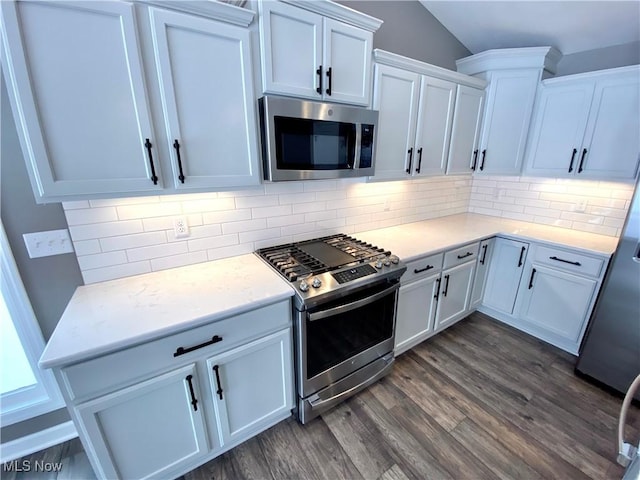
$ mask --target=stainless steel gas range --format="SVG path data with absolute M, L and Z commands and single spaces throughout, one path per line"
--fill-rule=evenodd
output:
M 301 423 L 305 423 L 389 373 L 393 363 L 393 348 L 397 298 L 400 278 L 406 269 L 398 257 L 385 250 L 342 234 L 317 239 L 260 249 L 256 253 L 291 283 L 295 291 L 293 306 L 297 402 L 296 415 Z

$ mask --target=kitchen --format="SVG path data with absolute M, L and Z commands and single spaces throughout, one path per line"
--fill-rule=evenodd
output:
M 42 285 L 28 288 L 45 336 L 49 337 L 76 286 L 178 266 L 250 253 L 259 248 L 340 231 L 348 234 L 470 211 L 476 213 L 534 221 L 559 221 L 561 226 L 614 237 L 620 234 L 633 187 L 629 182 L 610 182 L 512 176 L 436 176 L 397 182 L 366 183 L 354 180 L 338 180 L 264 184 L 258 187 L 212 193 L 72 201 L 63 203 L 64 213 L 57 204 L 36 206 L 25 172 L 14 172 L 23 162 L 3 166 L 3 222 L 10 235 L 8 224 L 22 226 L 14 234 L 12 246 L 26 284 Z M 71 228 L 76 255 L 62 255 L 29 261 L 23 248 L 22 233 L 63 228 Z M 454 60 L 469 55 L 450 36 L 448 41 L 438 41 L 431 61 L 455 70 Z M 594 224 L 574 210 L 576 197 L 586 199 L 586 208 L 604 211 L 601 224 Z M 166 230 L 173 234 L 172 218 L 184 215 L 189 229 L 189 239 L 181 242 L 165 235 Z M 436 61 L 450 45 L 452 51 L 447 61 Z M 427 13 L 405 12 L 407 22 L 413 16 L 425 17 Z M 43 272 L 56 272 L 55 280 L 43 278 Z M 20 211 L 11 212 L 6 205 L 20 205 Z M 28 205 L 33 205 L 33 213 L 25 214 Z M 602 205 L 602 199 L 619 200 Z M 447 34 L 441 27 L 436 30 L 446 38 Z M 399 50 L 409 56 L 417 57 L 414 53 Z M 3 110 L 9 104 L 5 96 Z M 113 225 L 118 231 L 107 231 Z

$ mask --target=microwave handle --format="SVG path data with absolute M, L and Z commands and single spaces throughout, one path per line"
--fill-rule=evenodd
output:
M 360 169 L 360 160 L 362 136 L 362 127 L 361 123 L 355 123 L 355 147 L 354 160 L 351 166 L 352 169 Z

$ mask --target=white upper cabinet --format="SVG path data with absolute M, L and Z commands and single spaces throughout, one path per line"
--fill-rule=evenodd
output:
M 521 172 L 526 143 L 535 96 L 540 77 L 540 69 L 518 69 L 514 70 L 497 71 L 489 73 L 489 84 L 481 137 L 479 145 L 480 159 L 476 167 L 476 173 L 497 174 L 501 175 L 512 174 L 517 175 Z
M 488 81 L 486 104 L 483 116 L 481 138 L 478 147 L 478 160 L 472 164 L 474 172 L 479 174 L 520 175 L 528 136 L 537 88 L 545 70 L 553 73 L 561 56 L 557 50 L 551 47 L 531 47 L 527 48 L 499 49 L 486 51 L 456 61 L 458 71 L 470 75 L 476 75 Z
M 420 74 L 385 65 L 375 65 L 375 86 L 373 108 L 379 111 L 378 132 L 376 147 L 375 180 L 399 179 L 408 177 L 412 171 L 409 164 L 412 160 L 416 121 L 419 102 Z
M 371 57 L 373 32 L 381 25 L 380 21 L 335 4 L 326 12 L 340 15 L 342 9 L 350 15 L 346 22 L 335 18 L 327 18 L 323 14 L 325 2 L 302 2 L 299 7 L 273 1 L 259 2 L 263 92 L 288 95 L 318 100 L 361 105 L 369 105 L 371 88 Z M 315 8 L 316 12 L 306 10 Z
M 37 202 L 43 202 L 80 195 L 143 192 L 154 193 L 162 188 L 155 138 L 148 108 L 132 4 L 122 2 L 1 2 L 2 28 L 6 37 L 3 43 L 2 62 L 19 135 Z
M 459 174 L 470 173 L 478 160 L 478 150 L 477 146 L 479 135 L 482 112 L 482 105 L 484 97 L 484 91 L 476 88 L 460 85 L 457 92 L 456 103 L 446 174 Z
M 570 76 L 544 81 L 538 98 L 531 135 L 527 149 L 527 174 L 606 179 L 633 179 L 637 174 L 640 145 L 640 69 L 636 66 Z
M 168 142 L 167 149 L 170 153 L 173 186 L 177 189 L 209 188 L 256 184 L 260 181 L 258 160 L 256 115 L 251 70 L 250 40 L 248 29 L 182 13 L 150 8 L 149 13 L 158 81 L 160 85 L 163 116 L 158 123 L 164 125 Z
M 123 2 L 12 2 L 1 3 L 3 30 L 7 32 L 3 50 L 3 64 L 20 139 L 37 201 L 42 202 L 183 191 L 205 191 L 220 187 L 255 185 L 259 183 L 257 126 L 248 25 L 254 16 L 254 12 L 221 4 L 201 4 L 190 9 L 200 15 L 187 14 Z M 179 2 L 170 5 L 179 9 Z
M 471 173 L 471 164 L 476 144 L 478 140 L 484 90 L 484 81 L 384 51 L 375 50 L 374 87 L 373 108 L 379 112 L 375 175 L 371 180 L 394 180 L 449 173 Z

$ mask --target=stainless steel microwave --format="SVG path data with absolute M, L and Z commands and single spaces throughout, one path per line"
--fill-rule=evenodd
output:
M 375 152 L 378 112 L 363 108 L 307 101 L 283 97 L 265 96 L 258 100 L 259 104 L 264 179 L 271 181 L 285 181 L 369 176 L 374 174 Z

